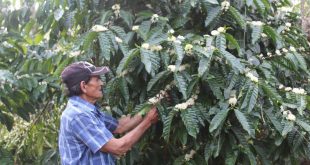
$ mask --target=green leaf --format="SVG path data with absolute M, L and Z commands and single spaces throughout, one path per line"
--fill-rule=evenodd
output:
M 249 121 L 245 115 L 245 114 L 240 111 L 236 109 L 237 110 L 234 110 L 236 116 L 238 120 L 241 124 L 244 130 L 245 129 L 251 137 L 254 137 L 255 136 L 255 132 L 253 128 L 252 129 L 252 125 Z
M 214 7 L 209 10 L 205 21 L 205 27 L 208 27 L 216 18 L 220 16 L 221 12 L 221 7 L 216 6 L 218 7 Z
M 293 127 L 294 127 L 294 123 L 289 121 L 287 122 L 285 122 L 285 124 L 281 134 L 283 138 L 284 137 L 288 134 L 288 132 L 292 131 Z
M 225 164 L 228 165 L 235 165 L 236 163 L 237 158 L 239 154 L 238 155 L 238 151 L 235 151 L 231 149 L 226 153 L 225 160 Z
M 147 91 L 150 91 L 156 83 L 157 83 L 166 79 L 166 77 L 170 75 L 171 72 L 166 70 L 163 71 L 157 74 L 148 82 L 147 87 Z
M 242 29 L 245 29 L 246 27 L 246 23 L 244 18 L 238 10 L 231 6 L 230 5 L 228 12 L 231 14 L 235 21 L 239 24 Z
M 122 10 L 120 10 L 120 16 L 124 21 L 124 23 L 125 21 L 127 25 L 130 29 L 132 27 L 134 18 L 132 14 L 130 12 Z
M 224 35 L 223 34 L 218 34 L 220 35 L 217 35 L 216 40 L 215 44 L 216 42 L 216 47 L 219 48 L 220 51 L 225 51 L 226 49 L 226 39 Z
M 221 125 L 225 122 L 227 116 L 229 111 L 229 109 L 223 109 L 225 110 L 220 110 L 213 118 L 210 124 L 209 128 L 209 132 L 211 132 L 211 133 L 215 130 Z
M 245 66 L 240 62 L 240 60 L 233 55 L 227 51 L 220 51 L 220 53 L 231 65 L 234 70 L 240 72 L 244 71 Z
M 283 127 L 281 123 L 276 117 L 272 111 L 271 109 L 267 110 L 264 111 L 266 115 L 274 126 L 279 133 L 282 133 Z
M 251 36 L 252 38 L 251 43 L 254 44 L 256 43 L 261 36 L 262 30 L 262 26 L 253 25 L 251 26 L 252 28 L 252 32 Z
M 267 96 L 272 100 L 277 102 L 281 102 L 279 103 L 283 102 L 281 97 L 276 90 L 276 89 L 267 84 L 263 82 L 258 84 L 261 86 L 266 95 Z
M 155 75 L 155 74 L 158 70 L 160 66 L 160 58 L 158 54 L 156 54 L 153 52 L 152 51 L 141 48 L 140 50 L 141 56 L 141 60 L 144 65 L 147 72 L 153 76 Z
M 188 109 L 181 111 L 181 117 L 184 124 L 187 130 L 188 134 L 195 138 L 197 137 L 197 133 L 199 133 L 199 130 L 198 121 L 196 117 L 195 111 L 191 108 L 188 108 Z
M 178 69 L 181 64 L 184 57 L 184 52 L 182 46 L 178 43 L 174 42 L 173 44 L 175 51 L 177 55 L 176 66 L 176 70 L 178 70 Z
M 213 4 L 219 4 L 217 0 L 203 0 L 203 1 Z
M 226 33 L 224 34 L 226 38 L 230 43 L 231 44 L 235 47 L 236 47 L 236 48 L 238 52 L 238 56 L 240 56 L 241 52 L 241 49 L 239 43 L 237 41 L 231 34 Z
M 92 45 L 94 41 L 97 37 L 98 33 L 96 32 L 91 32 L 93 31 L 89 32 L 88 32 L 84 39 L 83 44 L 83 50 L 87 50 L 88 49 L 90 45 Z
M 143 21 L 139 27 L 139 29 L 138 34 L 144 39 L 142 40 L 147 40 L 147 35 L 149 31 L 151 26 L 151 22 L 149 21 L 144 21 L 144 23 Z
M 280 49 L 281 48 L 283 44 L 280 36 L 276 32 L 273 28 L 267 25 L 263 25 L 263 32 L 272 39 L 273 42 L 276 47 L 276 49 Z
M 176 81 L 176 85 L 181 93 L 182 93 L 184 99 L 187 99 L 188 98 L 187 93 L 187 89 L 188 83 L 185 77 L 180 73 L 175 73 L 174 76 L 174 80 Z
M 10 116 L 4 113 L 1 112 L 4 110 L 0 109 L 0 123 L 4 124 L 6 126 L 7 130 L 11 131 L 11 130 L 13 126 L 14 121 L 13 117 Z
M 167 115 L 163 121 L 163 126 L 164 124 L 163 131 L 162 135 L 167 142 L 169 141 L 170 134 L 171 130 L 171 125 L 173 118 L 177 111 L 171 110 L 168 115 L 168 117 Z
M 126 69 L 129 64 L 135 57 L 139 55 L 139 49 L 133 49 L 131 50 L 126 54 L 125 55 L 121 61 L 117 68 L 117 72 L 115 72 L 119 75 L 121 74 L 124 69 Z
M 124 99 L 125 99 L 125 102 L 128 103 L 130 96 L 128 86 L 125 78 L 123 76 L 120 80 L 120 90 Z
M 99 42 L 101 53 L 99 54 L 103 55 L 104 59 L 106 59 L 106 60 L 110 61 L 110 58 L 111 46 L 112 48 L 110 40 L 108 35 L 105 34 L 107 33 L 100 33 L 98 37 L 99 41 Z
M 299 119 L 296 120 L 296 124 L 297 124 L 301 127 L 306 131 L 309 133 L 310 133 L 310 125 L 304 121 Z

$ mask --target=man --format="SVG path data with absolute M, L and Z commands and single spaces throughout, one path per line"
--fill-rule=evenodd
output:
M 62 165 L 73 164 L 80 164 L 84 165 L 88 164 L 101 165 L 115 165 L 115 157 L 120 157 L 126 154 L 152 124 L 157 122 L 158 116 L 156 108 L 154 107 L 148 112 L 144 118 L 139 115 L 123 117 L 117 121 L 115 118 L 98 110 L 98 108 L 95 102 L 103 96 L 102 89 L 103 83 L 100 78 L 100 76 L 110 71 L 108 67 L 97 67 L 84 61 L 71 64 L 63 70 L 61 77 L 68 90 L 69 101 L 66 108 L 61 116 L 61 121 L 59 137 L 59 148 Z M 120 138 L 114 138 L 112 133 L 119 134 L 127 132 L 130 131 Z

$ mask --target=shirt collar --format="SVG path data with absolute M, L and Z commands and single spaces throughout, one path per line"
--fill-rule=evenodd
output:
M 94 111 L 98 108 L 96 106 L 97 104 L 95 105 L 85 100 L 78 96 L 73 96 L 69 98 L 69 102 L 73 103 L 71 104 L 76 104 L 86 106 L 88 110 L 89 109 L 90 111 Z

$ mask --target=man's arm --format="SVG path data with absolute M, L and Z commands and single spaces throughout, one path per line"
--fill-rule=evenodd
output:
M 118 125 L 114 132 L 112 133 L 120 134 L 124 133 L 132 129 L 138 125 L 143 119 L 141 115 L 137 114 L 136 115 L 132 117 L 128 115 L 119 119 L 118 121 Z
M 138 141 L 145 132 L 152 124 L 157 122 L 157 118 L 158 116 L 156 108 L 155 107 L 151 109 L 141 123 L 136 126 L 135 128 L 119 139 L 113 138 L 108 142 L 104 145 L 102 147 L 100 150 L 103 152 L 107 152 L 118 156 L 124 155 L 127 151 L 131 149 L 134 144 Z

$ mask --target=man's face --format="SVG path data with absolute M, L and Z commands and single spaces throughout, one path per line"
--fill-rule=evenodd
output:
M 87 92 L 85 93 L 84 94 L 91 99 L 95 99 L 96 100 L 102 97 L 103 96 L 102 91 L 103 82 L 102 81 L 99 76 L 93 76 L 88 83 L 85 84 L 85 88 Z

